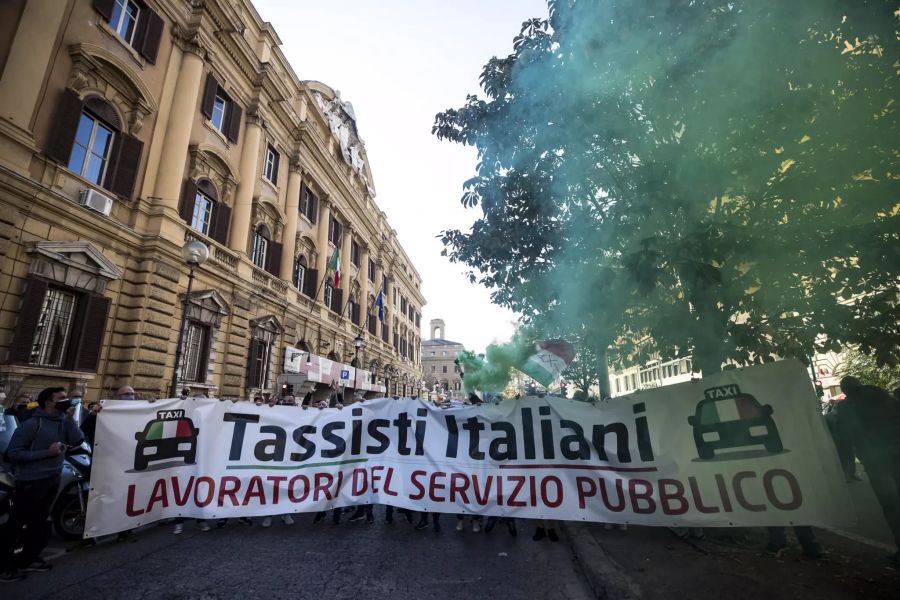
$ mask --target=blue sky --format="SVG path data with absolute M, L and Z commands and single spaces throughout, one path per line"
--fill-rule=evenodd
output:
M 453 265 L 439 255 L 442 247 L 436 235 L 448 226 L 466 230 L 479 213 L 461 208 L 462 182 L 474 174 L 475 150 L 446 142 L 439 142 L 430 132 L 435 113 L 462 105 L 468 93 L 478 93 L 478 75 L 490 56 L 504 56 L 512 52 L 512 40 L 526 19 L 546 16 L 547 9 L 544 0 L 252 0 L 263 19 L 271 22 L 282 40 L 282 50 L 301 79 L 316 79 L 340 91 L 343 100 L 352 102 L 373 173 L 378 205 L 385 211 L 400 240 L 423 279 L 423 292 L 428 303 L 423 310 L 423 339 L 429 339 L 429 320 L 440 317 L 446 321 L 446 337 L 478 351 L 493 341 L 506 341 L 513 334 L 513 313 L 490 304 L 488 291 L 465 280 L 462 265 Z

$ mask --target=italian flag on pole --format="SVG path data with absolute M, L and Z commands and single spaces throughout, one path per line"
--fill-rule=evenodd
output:
M 340 270 L 340 248 L 336 246 L 334 252 L 328 264 L 328 269 L 333 270 L 334 274 L 334 287 L 339 287 L 341 275 Z
M 549 387 L 574 358 L 575 351 L 571 344 L 561 339 L 539 341 L 535 346 L 536 352 L 527 358 L 519 368 L 522 372 L 531 377 L 545 387 Z

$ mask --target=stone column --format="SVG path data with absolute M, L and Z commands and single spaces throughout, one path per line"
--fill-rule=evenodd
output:
M 341 278 L 340 287 L 343 292 L 343 300 L 345 304 L 350 298 L 351 281 L 350 272 L 350 264 L 351 241 L 353 237 L 353 230 L 347 223 L 343 229 L 342 243 L 340 259 Z
M 289 172 L 285 206 L 286 220 L 283 236 L 283 250 L 280 277 L 286 281 L 292 280 L 294 258 L 296 249 L 296 238 L 299 214 L 299 200 L 301 185 L 301 172 L 299 162 L 292 159 Z
M 368 264 L 369 254 L 368 247 L 360 243 L 360 263 L 359 268 L 361 269 L 360 276 L 360 326 L 365 330 L 367 325 L 366 319 L 369 313 L 368 300 L 369 291 L 368 270 Z
M 381 263 L 376 262 L 376 266 L 375 281 L 373 282 L 375 285 L 375 290 L 374 294 L 376 298 L 380 290 L 382 293 L 382 302 L 384 306 L 387 306 L 387 298 L 383 291 L 384 281 L 384 271 Z M 384 322 L 379 322 L 376 326 L 376 336 L 381 337 L 382 329 L 384 326 Z M 377 319 L 377 308 L 375 314 Z
M 394 310 L 390 300 L 391 286 L 389 282 L 389 278 L 390 274 L 386 265 L 382 270 L 382 274 L 381 281 L 383 293 L 383 304 L 386 309 L 390 308 L 390 318 L 388 315 L 388 310 L 385 311 L 385 319 L 382 323 L 382 331 L 386 326 L 389 333 L 393 333 L 390 321 L 394 314 Z M 390 346 L 392 342 L 390 335 L 386 343 Z
M 29 0 L 25 4 L 7 59 L 0 83 L 0 117 L 23 130 L 31 133 L 31 121 L 41 95 L 45 75 L 51 64 L 59 30 L 68 7 L 68 3 L 58 0 Z M 50 101 L 57 102 L 56 97 Z
M 198 44 L 186 44 L 182 49 L 183 55 L 166 129 L 154 194 L 162 206 L 177 210 L 182 189 L 187 155 L 192 126 L 198 110 L 198 99 L 200 91 L 205 53 Z
M 229 239 L 229 249 L 243 254 L 247 254 L 247 244 L 252 210 L 253 194 L 258 175 L 257 170 L 260 154 L 260 146 L 262 138 L 262 121 L 258 114 L 248 110 L 245 125 L 239 170 L 240 179 L 236 190 Z
M 319 207 L 317 235 L 317 246 L 316 269 L 318 271 L 319 279 L 316 283 L 318 292 L 316 299 L 320 301 L 324 301 L 324 285 L 320 284 L 327 275 L 326 270 L 328 262 L 330 258 L 330 251 L 328 237 L 329 222 L 331 214 L 330 202 L 326 197 L 319 200 Z

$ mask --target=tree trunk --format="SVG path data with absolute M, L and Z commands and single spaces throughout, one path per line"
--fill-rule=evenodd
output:
M 727 358 L 725 339 L 727 322 L 725 317 L 712 302 L 708 300 L 699 305 L 697 317 L 698 332 L 694 337 L 694 364 L 699 367 L 704 377 L 720 372 L 723 364 Z
M 604 345 L 598 345 L 596 352 L 597 358 L 597 375 L 599 386 L 601 399 L 611 397 L 607 354 L 607 347 Z

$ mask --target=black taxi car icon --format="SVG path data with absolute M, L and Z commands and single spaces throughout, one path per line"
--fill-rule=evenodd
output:
M 782 452 L 783 446 L 776 425 L 772 416 L 773 410 L 770 405 L 761 405 L 752 394 L 738 393 L 736 395 L 723 397 L 708 397 L 697 404 L 695 415 L 688 416 L 688 422 L 693 428 L 693 434 L 699 459 L 713 459 L 717 450 L 757 446 L 761 445 L 770 453 Z
M 150 462 L 176 458 L 183 458 L 186 463 L 192 464 L 196 462 L 197 443 L 199 428 L 195 428 L 190 418 L 180 416 L 173 418 L 159 418 L 149 422 L 143 431 L 135 433 L 136 444 L 134 463 L 134 469 L 138 471 L 147 469 Z

